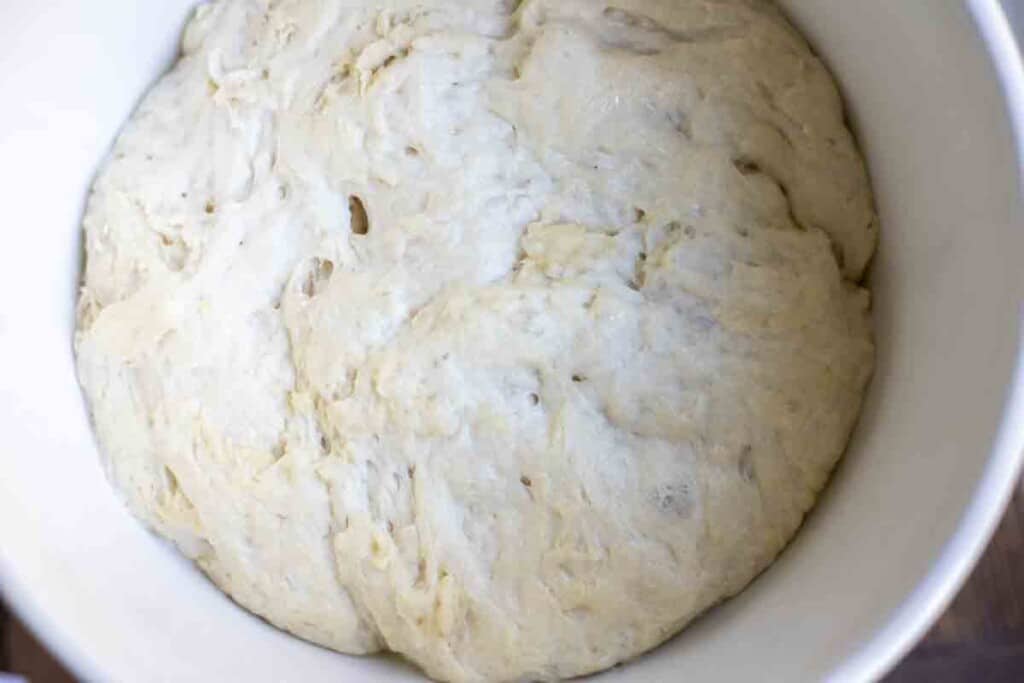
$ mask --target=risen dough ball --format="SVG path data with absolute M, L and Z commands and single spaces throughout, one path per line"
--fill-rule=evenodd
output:
M 876 223 L 866 176 L 828 73 L 773 5 L 753 0 L 376 0 L 224 0 L 200 7 L 186 31 L 182 61 L 145 97 L 95 184 L 85 221 L 88 256 L 77 341 L 80 374 L 112 478 L 138 516 L 173 541 L 240 604 L 297 635 L 346 653 L 396 650 L 438 678 L 455 680 L 550 679 L 599 670 L 656 646 L 709 606 L 738 591 L 770 563 L 798 527 L 847 442 L 873 362 L 867 293 L 856 285 L 874 248 Z

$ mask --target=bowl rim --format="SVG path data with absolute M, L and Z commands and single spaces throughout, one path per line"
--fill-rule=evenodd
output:
M 1017 324 L 1018 339 L 1015 370 L 1008 385 L 1003 411 L 987 464 L 956 529 L 939 554 L 939 558 L 910 594 L 891 614 L 886 624 L 847 658 L 828 678 L 832 682 L 878 681 L 896 666 L 924 636 L 950 605 L 978 563 L 1001 522 L 1019 482 L 1024 466 L 1024 302 L 1020 302 Z M 1015 140 L 1018 168 L 1024 169 L 1024 54 L 1020 48 L 1024 39 L 1024 26 L 1014 27 L 1004 5 L 1005 0 L 968 0 L 968 9 L 985 44 L 1001 85 L 1009 120 Z M 1024 178 L 1017 177 L 1018 188 L 1024 191 Z M 1018 196 L 1018 212 L 1023 207 Z
M 1008 387 L 1002 415 L 984 472 L 954 532 L 941 551 L 938 559 L 905 600 L 892 612 L 884 626 L 847 657 L 828 677 L 828 681 L 851 682 L 878 680 L 895 667 L 944 613 L 979 561 L 1003 517 L 1024 470 L 1024 300 L 1018 320 L 1018 340 L 1015 369 Z M 1021 48 L 1024 37 L 1024 25 L 1015 31 L 1002 0 L 967 0 L 968 8 L 1002 86 L 1007 114 L 1015 139 L 1019 168 L 1024 169 L 1024 55 Z M 0 593 L 8 612 L 17 617 L 71 673 L 86 681 L 106 679 L 105 667 L 87 652 L 82 643 L 34 599 L 0 552 Z M 1018 186 L 1024 193 L 1024 178 L 1018 178 Z M 1024 209 L 1019 198 L 1018 209 Z

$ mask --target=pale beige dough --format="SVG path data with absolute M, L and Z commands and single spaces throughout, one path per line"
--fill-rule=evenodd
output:
M 829 74 L 773 5 L 755 0 L 224 0 L 200 7 L 185 34 L 182 60 L 144 99 L 97 179 L 84 222 L 88 255 L 76 343 L 80 374 L 112 479 L 137 515 L 175 543 L 240 604 L 299 636 L 350 654 L 393 649 L 438 678 L 461 681 L 553 679 L 596 671 L 646 651 L 714 603 L 737 592 L 772 561 L 798 527 L 845 446 L 873 365 L 868 293 L 858 285 L 875 245 L 877 225 L 866 175 Z

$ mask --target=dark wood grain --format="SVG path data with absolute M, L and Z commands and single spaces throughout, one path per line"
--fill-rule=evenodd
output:
M 51 656 L 22 625 L 15 620 L 8 619 L 3 632 L 8 659 L 6 663 L 8 671 L 22 676 L 32 683 L 75 683 L 75 680 L 56 659 Z
M 8 670 L 9 666 L 7 654 L 7 640 L 6 633 L 8 629 L 8 619 L 4 605 L 0 602 L 0 671 Z
M 918 647 L 889 677 L 890 683 L 982 681 L 995 683 L 1024 681 L 1024 485 L 1022 485 L 987 551 L 970 579 L 947 612 Z
M 886 683 L 958 683 L 964 681 L 983 681 L 987 683 L 1016 683 L 1024 680 L 1024 485 L 1022 485 L 988 550 L 972 576 L 951 607 L 926 638 L 889 676 Z M 6 615 L 0 604 L 0 669 L 23 675 L 33 683 L 73 683 L 73 679 L 22 626 Z

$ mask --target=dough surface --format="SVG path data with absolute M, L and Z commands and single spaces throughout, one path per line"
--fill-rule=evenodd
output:
M 111 478 L 139 518 L 173 541 L 241 605 L 305 639 L 348 653 L 400 652 L 436 678 L 460 681 L 554 679 L 600 670 L 657 646 L 712 604 L 736 593 L 776 557 L 800 524 L 846 445 L 873 362 L 868 293 L 858 285 L 875 245 L 877 224 L 866 174 L 830 75 L 773 4 L 754 0 L 222 0 L 199 8 L 184 34 L 182 59 L 142 101 L 96 181 L 85 217 L 87 260 L 76 339 L 80 375 Z

